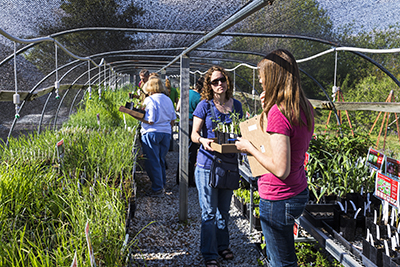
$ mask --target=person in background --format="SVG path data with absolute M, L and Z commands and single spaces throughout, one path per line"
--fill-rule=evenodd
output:
M 196 82 L 195 88 L 189 90 L 189 134 L 191 134 L 193 127 L 193 112 L 197 106 L 201 99 L 201 95 L 200 94 L 202 90 L 204 81 L 204 77 L 200 77 Z M 199 148 L 199 144 L 194 142 L 189 137 L 189 178 L 188 176 L 189 183 L 189 187 L 196 187 L 195 182 L 194 173 L 197 155 L 197 152 Z M 176 110 L 178 113 L 180 110 L 181 102 L 181 98 L 179 98 Z M 178 165 L 177 180 L 177 184 L 179 184 L 179 163 Z
M 146 69 L 142 69 L 139 73 L 140 80 L 138 85 L 140 89 L 141 88 L 142 88 L 144 84 L 148 81 L 150 74 L 148 70 Z
M 191 135 L 192 141 L 201 145 L 197 155 L 197 163 L 195 171 L 195 181 L 198 192 L 199 202 L 202 211 L 201 234 L 200 249 L 207 267 L 212 267 L 219 266 L 218 259 L 219 255 L 226 260 L 231 260 L 235 256 L 229 246 L 229 232 L 228 228 L 230 207 L 233 190 L 229 190 L 213 188 L 209 185 L 210 170 L 214 151 L 210 145 L 215 135 L 213 131 L 213 117 L 218 121 L 228 123 L 232 122 L 231 113 L 238 113 L 240 118 L 243 116 L 242 105 L 239 101 L 233 98 L 233 86 L 231 81 L 225 70 L 218 66 L 213 66 L 207 72 L 204 77 L 203 87 L 200 101 L 193 113 L 193 129 Z M 216 116 L 212 115 L 211 108 Z
M 254 147 L 248 140 L 239 137 L 235 144 L 242 153 L 248 153 L 254 156 L 261 165 L 270 172 L 261 176 L 258 180 L 258 190 L 261 198 L 259 203 L 260 217 L 263 234 L 265 238 L 267 255 L 270 264 L 275 267 L 288 266 L 297 266 L 297 258 L 295 252 L 293 230 L 295 219 L 301 216 L 308 201 L 308 185 L 304 167 L 305 154 L 308 149 L 314 127 L 314 110 L 301 88 L 299 70 L 295 58 L 288 50 L 279 49 L 270 53 L 258 63 L 260 82 L 263 88 L 262 100 L 263 108 L 262 116 L 266 115 L 267 119 L 266 131 L 270 136 L 271 156 L 267 156 Z
M 176 105 L 178 101 L 179 97 L 178 93 L 176 89 L 177 88 L 172 87 L 169 79 L 166 76 L 165 83 L 166 93 L 169 97 L 173 103 L 175 108 Z M 171 135 L 170 142 L 170 146 L 169 151 L 173 151 L 174 149 L 173 135 Z
M 145 105 L 145 115 L 143 119 L 139 119 L 141 122 L 141 134 L 142 148 L 145 159 L 145 169 L 152 183 L 151 188 L 147 195 L 156 197 L 163 196 L 164 194 L 166 182 L 166 156 L 168 152 L 171 133 L 171 128 L 176 118 L 175 109 L 169 97 L 164 94 L 165 89 L 160 78 L 156 76 L 151 76 L 147 82 L 145 88 L 148 95 L 145 99 L 143 104 Z
M 140 80 L 138 84 L 138 88 L 139 87 L 136 93 L 139 97 L 141 103 L 143 103 L 144 100 L 147 96 L 143 89 L 144 86 L 148 80 L 150 76 L 150 74 L 148 70 L 146 69 L 142 69 L 139 73 Z
M 175 107 L 177 104 L 179 99 L 179 95 L 177 89 L 171 86 L 170 79 L 169 81 L 168 76 L 165 81 L 165 86 L 167 90 L 167 93 L 174 105 Z

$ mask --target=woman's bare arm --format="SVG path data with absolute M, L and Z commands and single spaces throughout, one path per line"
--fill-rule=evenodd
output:
M 194 116 L 193 117 L 193 126 L 192 130 L 191 137 L 192 142 L 202 144 L 205 150 L 214 151 L 211 147 L 210 144 L 211 142 L 215 142 L 211 139 L 201 137 L 200 133 L 203 126 L 204 120 L 198 117 Z

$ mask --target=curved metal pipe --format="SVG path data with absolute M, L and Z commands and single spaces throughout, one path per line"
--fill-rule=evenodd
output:
M 56 70 L 54 70 L 48 74 L 33 87 L 27 96 L 26 99 L 29 99 L 32 94 L 39 86 L 41 84 L 54 74 Z M 13 122 L 8 135 L 6 143 L 6 146 L 8 146 L 8 141 L 14 128 L 17 121 L 17 118 L 14 118 Z M 70 62 L 58 68 L 58 70 L 64 69 L 70 65 L 74 64 L 74 62 L 78 62 L 79 61 L 75 61 L 71 62 Z M 20 106 L 20 111 L 24 108 L 26 101 L 27 100 L 23 100 L 21 105 Z
M 42 121 L 45 109 L 47 106 L 49 98 L 46 101 L 44 107 L 43 105 L 41 120 L 40 118 L 38 129 L 38 134 L 40 134 L 41 130 Z M 81 63 L 79 64 L 74 66 L 65 73 L 63 75 L 59 80 L 60 82 L 71 72 L 78 67 L 84 64 L 85 63 Z M 75 61 L 78 62 L 80 61 Z

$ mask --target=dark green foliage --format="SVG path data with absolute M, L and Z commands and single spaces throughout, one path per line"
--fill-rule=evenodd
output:
M 323 195 L 341 195 L 351 192 L 360 192 L 362 187 L 365 192 L 373 190 L 374 178 L 370 174 L 369 168 L 365 164 L 365 159 L 368 152 L 368 148 L 373 144 L 367 135 L 356 133 L 353 137 L 349 129 L 342 127 L 341 131 L 342 137 L 340 134 L 340 129 L 333 129 L 333 133 L 337 130 L 337 135 L 333 134 L 324 134 L 317 135 L 311 140 L 309 149 L 310 159 L 307 165 L 307 176 L 310 189 L 319 202 Z
M 333 259 L 331 261 L 326 257 L 327 253 L 323 251 L 323 249 L 316 243 L 295 243 L 296 253 L 298 260 L 298 267 L 309 267 L 313 266 L 326 267 L 331 267 L 342 266 L 337 260 Z

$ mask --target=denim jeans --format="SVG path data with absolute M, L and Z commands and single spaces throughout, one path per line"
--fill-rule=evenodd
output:
M 270 265 L 274 267 L 293 266 L 297 266 L 297 257 L 295 253 L 293 228 L 295 219 L 301 216 L 308 201 L 308 188 L 296 196 L 285 200 L 273 201 L 262 199 L 261 198 L 259 206 L 262 231 L 265 239 L 267 255 Z
M 151 189 L 155 192 L 163 189 L 166 184 L 166 155 L 167 155 L 170 143 L 170 134 L 165 133 L 149 132 L 142 135 L 142 147 L 145 159 L 145 168 L 148 175 L 152 183 Z
M 196 187 L 198 191 L 199 202 L 202 212 L 201 216 L 202 220 L 201 227 L 201 242 L 200 246 L 201 252 L 205 261 L 217 259 L 219 255 L 218 252 L 227 249 L 229 246 L 229 234 L 228 227 L 230 206 L 233 190 L 214 189 L 208 185 L 210 170 L 201 168 L 197 166 L 195 170 Z

